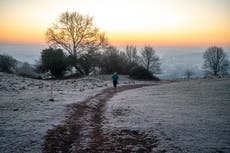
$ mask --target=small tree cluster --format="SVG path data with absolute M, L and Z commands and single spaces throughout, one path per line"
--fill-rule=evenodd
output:
M 137 54 L 137 50 L 135 46 L 126 46 L 126 52 L 121 52 L 116 48 L 112 46 L 108 46 L 108 42 L 106 37 L 104 33 L 100 31 L 98 27 L 93 24 L 93 17 L 85 16 L 77 12 L 65 12 L 60 15 L 58 21 L 56 22 L 47 30 L 46 35 L 47 41 L 51 46 L 55 46 L 61 48 L 59 49 L 54 49 L 50 48 L 42 51 L 42 69 L 49 70 L 56 77 L 62 76 L 67 66 L 70 67 L 75 67 L 78 73 L 82 75 L 87 75 L 96 69 L 100 71 L 100 73 L 112 73 L 115 71 L 121 74 L 129 74 L 130 70 L 134 67 L 138 67 L 142 66 L 151 74 L 158 74 L 160 71 L 160 67 L 159 58 L 155 54 L 153 47 L 147 46 L 144 48 L 140 57 Z M 66 51 L 67 55 L 64 55 L 61 49 Z
M 143 55 L 139 56 L 137 54 L 137 50 L 135 46 L 126 46 L 126 51 L 124 52 L 120 51 L 116 48 L 112 46 L 109 46 L 101 56 L 101 63 L 100 65 L 102 74 L 103 73 L 108 73 L 110 74 L 116 71 L 117 72 L 121 74 L 126 74 L 130 75 L 130 77 L 137 79 L 147 79 L 151 80 L 153 79 L 157 80 L 157 78 L 153 76 L 160 72 L 160 67 L 159 58 L 155 55 L 155 51 L 150 46 L 152 52 L 151 53 L 151 58 L 147 59 L 148 61 L 151 65 L 151 69 L 147 69 L 144 65 L 143 62 L 147 62 Z M 145 47 L 142 52 L 144 52 L 146 47 Z M 156 71 L 151 71 L 153 70 L 158 70 Z
M 143 66 L 142 61 L 146 60 L 141 56 L 138 57 L 136 47 L 132 46 L 127 47 L 125 52 L 119 50 L 113 46 L 108 46 L 101 52 L 94 50 L 90 50 L 83 53 L 76 62 L 77 62 L 79 68 L 87 75 L 92 72 L 96 70 L 100 73 L 105 74 L 110 74 L 114 72 L 121 74 L 125 74 L 136 79 L 157 79 L 152 75 L 156 73 L 154 73 Z M 41 56 L 41 63 L 38 68 L 44 72 L 50 71 L 51 74 L 56 78 L 62 77 L 65 72 L 68 68 L 72 67 L 75 62 L 76 58 L 75 58 L 70 55 L 69 56 L 65 55 L 62 49 L 49 48 L 42 51 Z M 151 60 L 159 60 L 159 58 L 153 58 L 148 60 L 151 63 L 155 62 Z M 152 63 L 151 68 L 155 67 Z

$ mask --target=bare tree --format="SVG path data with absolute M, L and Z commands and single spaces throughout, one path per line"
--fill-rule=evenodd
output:
M 108 46 L 104 52 L 102 53 L 100 61 L 100 68 L 102 73 L 110 74 L 115 72 L 115 71 L 120 74 L 128 74 L 128 65 L 127 58 L 125 53 L 121 51 L 117 48 L 113 46 Z
M 143 65 L 147 70 L 152 72 L 154 74 L 159 74 L 160 72 L 160 61 L 159 57 L 155 54 L 155 50 L 150 46 L 145 46 L 143 50 L 141 52 L 141 61 Z
M 128 45 L 126 47 L 126 55 L 129 62 L 129 63 L 136 62 L 137 62 L 138 58 L 136 46 Z
M 93 17 L 85 16 L 77 12 L 67 12 L 60 14 L 59 19 L 54 23 L 52 27 L 48 28 L 47 32 L 46 33 L 47 42 L 51 44 L 62 48 L 68 52 L 71 56 L 75 58 L 74 63 L 75 68 L 81 72 L 82 74 L 83 72 L 79 67 L 77 64 L 77 59 L 78 61 L 79 56 L 82 52 L 93 48 L 96 50 L 103 46 L 107 44 L 107 40 L 104 33 L 100 32 L 99 28 L 94 25 L 93 22 Z
M 221 47 L 218 47 L 214 46 L 209 48 L 205 51 L 205 52 L 203 56 L 204 60 L 204 63 L 203 68 L 205 69 L 206 73 L 219 77 L 221 77 L 227 74 L 228 74 L 229 62 L 228 57 Z

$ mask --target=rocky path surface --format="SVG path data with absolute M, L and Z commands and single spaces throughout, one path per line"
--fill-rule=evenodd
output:
M 105 109 L 106 102 L 116 94 L 123 91 L 143 87 L 148 85 L 145 84 L 138 84 L 134 85 L 128 85 L 119 87 L 115 93 L 112 88 L 106 89 L 102 92 L 96 95 L 91 97 L 80 103 L 73 104 L 70 106 L 71 110 L 70 114 L 62 124 L 56 126 L 52 129 L 48 130 L 43 146 L 43 153 L 66 152 L 75 152 L 82 153 L 89 152 L 93 153 L 110 152 L 151 152 L 152 148 L 156 143 L 157 139 L 148 136 L 143 133 L 140 133 L 136 131 L 122 130 L 124 131 L 117 131 L 114 133 L 103 133 L 103 113 Z M 137 146 L 139 145 L 143 146 L 137 150 L 132 151 L 128 146 Z

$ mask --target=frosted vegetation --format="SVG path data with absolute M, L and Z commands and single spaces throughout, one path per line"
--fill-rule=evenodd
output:
M 171 153 L 200 152 L 204 153 L 219 152 L 224 152 L 226 153 L 230 151 L 230 111 L 229 113 L 230 107 L 230 79 L 217 79 L 215 80 L 196 80 L 184 82 L 179 82 L 159 85 L 126 91 L 113 97 L 107 104 L 105 116 L 106 119 L 104 127 L 104 133 L 119 133 L 116 131 L 130 131 L 130 133 L 145 134 L 148 139 L 148 137 L 155 138 L 154 146 L 151 152 L 167 152 Z M 146 150 L 141 142 L 137 145 L 127 145 L 126 149 L 132 148 L 133 151 L 142 149 Z M 135 134 L 129 134 L 131 135 L 121 136 L 123 140 L 130 140 L 131 143 L 135 138 Z
M 125 141 L 123 150 L 131 150 L 131 152 L 145 151 L 149 152 L 150 148 L 154 152 L 202 152 L 206 153 L 215 152 L 229 152 L 230 135 L 229 131 L 230 127 L 230 115 L 229 111 L 230 107 L 229 103 L 230 99 L 229 91 L 230 87 L 230 82 L 229 78 L 223 78 L 221 79 L 206 79 L 185 81 L 162 84 L 158 83 L 154 86 L 141 88 L 122 92 L 115 95 L 112 99 L 107 102 L 106 108 L 104 113 L 103 128 L 103 133 L 109 137 L 109 134 L 118 135 L 118 139 L 114 138 L 108 140 L 113 141 Z M 1 112 L 0 119 L 0 152 L 4 153 L 13 152 L 41 152 L 42 146 L 47 130 L 53 128 L 53 125 L 59 125 L 65 118 L 70 109 L 71 104 L 81 102 L 85 99 L 94 95 L 100 92 L 104 89 L 112 86 L 110 79 L 111 75 L 105 75 L 78 79 L 58 80 L 39 80 L 20 77 L 13 74 L 0 73 L 0 108 Z M 120 80 L 119 85 L 143 83 L 150 84 L 150 82 L 145 82 L 130 80 L 125 76 L 120 76 Z M 53 95 L 54 101 L 49 101 L 51 97 L 51 84 L 53 84 Z
M 106 76 L 88 77 L 80 79 L 75 79 L 51 81 L 38 80 L 34 79 L 20 77 L 13 74 L 0 73 L 0 153 L 11 152 L 17 153 L 26 152 L 41 152 L 43 140 L 47 130 L 60 123 L 64 118 L 69 109 L 69 104 L 81 102 L 86 98 L 94 95 L 98 93 L 103 89 L 110 87 L 112 82 L 108 81 L 111 76 Z M 129 80 L 124 76 L 121 76 L 121 84 L 133 83 L 133 81 Z M 53 84 L 53 95 L 54 101 L 49 101 L 51 98 L 51 84 Z
M 194 73 L 192 77 L 202 77 L 203 75 L 203 68 L 202 70 L 203 59 L 202 57 L 203 53 L 207 47 L 155 47 L 153 48 L 156 50 L 156 54 L 160 57 L 161 64 L 162 62 L 161 69 L 162 71 L 160 75 L 157 76 L 161 78 L 162 79 L 175 79 L 185 77 L 185 76 L 184 72 L 189 69 L 193 71 Z M 30 64 L 36 64 L 36 61 L 38 61 L 40 57 L 40 53 L 43 49 L 47 47 L 47 45 L 39 45 L 19 44 L 0 44 L 0 54 L 6 54 L 12 56 L 19 61 L 26 62 Z M 224 47 L 224 50 L 227 54 L 229 58 L 230 56 L 230 48 Z M 120 48 L 118 45 L 118 49 L 124 51 L 125 48 L 121 46 Z M 137 50 L 140 50 L 141 47 L 137 47 Z

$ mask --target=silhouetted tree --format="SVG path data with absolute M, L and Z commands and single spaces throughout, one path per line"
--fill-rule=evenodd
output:
M 106 48 L 105 52 L 103 52 L 101 59 L 101 63 L 100 65 L 102 73 L 112 73 L 116 71 L 117 72 L 120 74 L 126 74 L 128 73 L 127 70 L 128 63 L 127 60 L 125 53 L 120 52 L 118 49 L 112 46 L 110 46 Z
M 129 63 L 135 62 L 136 64 L 138 62 L 138 58 L 136 46 L 128 45 L 126 47 L 126 55 Z
M 72 64 L 74 64 L 74 66 L 80 73 L 84 74 L 84 71 L 79 67 L 78 62 L 79 58 L 81 57 L 80 54 L 84 51 L 92 49 L 97 50 L 102 47 L 107 45 L 107 40 L 104 33 L 100 32 L 98 27 L 96 27 L 93 23 L 93 18 L 88 16 L 85 16 L 77 12 L 66 12 L 61 14 L 57 22 L 53 24 L 53 26 L 47 29 L 46 36 L 48 43 L 51 43 L 51 45 L 56 45 L 66 50 L 71 56 L 72 60 Z
M 15 67 L 17 63 L 16 58 L 15 60 L 12 56 L 6 55 L 0 55 L 0 71 L 4 72 L 11 73 L 15 70 Z
M 141 61 L 143 65 L 147 70 L 152 72 L 154 74 L 159 74 L 160 72 L 160 61 L 159 57 L 155 54 L 155 50 L 150 46 L 145 46 L 143 50 L 141 52 Z
M 219 77 L 221 77 L 227 74 L 228 73 L 229 63 L 228 57 L 221 47 L 218 47 L 214 46 L 209 48 L 204 52 L 203 59 L 204 57 L 204 63 L 203 67 L 208 75 L 209 74 Z
M 51 74 L 57 78 L 62 77 L 64 74 L 67 68 L 66 57 L 62 49 L 47 48 L 49 49 L 44 49 L 41 54 L 41 61 L 42 69 L 46 71 L 50 71 Z

